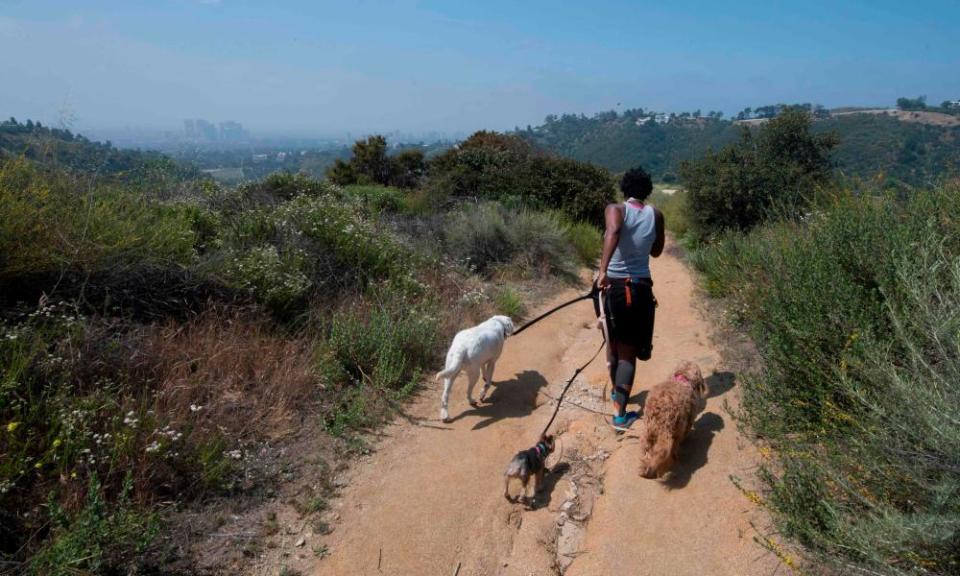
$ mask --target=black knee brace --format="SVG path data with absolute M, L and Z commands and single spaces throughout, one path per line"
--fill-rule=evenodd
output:
M 614 383 L 617 388 L 625 389 L 629 392 L 632 388 L 635 372 L 635 363 L 625 360 L 618 360 Z
M 630 391 L 626 389 L 619 387 L 615 387 L 613 393 L 613 399 L 615 403 L 619 405 L 621 415 L 629 399 Z
M 624 360 L 619 360 L 616 365 L 616 370 L 614 378 L 614 400 L 620 407 L 621 416 L 624 411 L 629 398 L 633 383 L 635 368 L 635 363 Z

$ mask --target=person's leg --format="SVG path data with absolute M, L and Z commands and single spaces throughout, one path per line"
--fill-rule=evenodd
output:
M 614 398 L 614 407 L 617 417 L 624 417 L 627 403 L 629 399 L 633 384 L 636 364 L 636 351 L 633 345 L 621 342 L 616 342 L 616 366 L 613 372 Z

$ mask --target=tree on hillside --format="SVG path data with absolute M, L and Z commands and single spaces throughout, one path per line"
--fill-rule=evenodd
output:
M 387 184 L 389 179 L 390 171 L 390 163 L 386 155 L 387 145 L 386 140 L 382 135 L 370 136 L 366 141 L 361 140 L 356 142 L 353 147 L 353 156 L 351 160 L 359 174 L 368 178 L 374 183 Z
M 927 108 L 926 102 L 927 96 L 922 95 L 914 99 L 903 97 L 897 99 L 897 108 L 906 111 L 912 111 L 923 110 Z
M 401 151 L 394 156 L 390 158 L 390 172 L 389 181 L 390 185 L 396 186 L 402 188 L 415 188 L 419 183 L 426 171 L 426 164 L 423 152 L 418 149 L 409 149 Z
M 832 134 L 812 134 L 810 114 L 800 108 L 788 107 L 778 116 L 755 130 L 743 127 L 739 141 L 716 152 L 709 152 L 699 160 L 683 162 L 681 176 L 689 194 L 691 223 L 695 233 L 703 240 L 725 229 L 746 230 L 772 217 L 794 217 L 803 213 L 809 206 L 815 191 L 830 179 L 831 167 L 830 153 L 838 142 Z
M 356 141 L 352 149 L 352 156 L 348 161 L 338 160 L 327 171 L 326 176 L 332 182 L 339 185 L 362 184 L 376 184 L 409 188 L 415 187 L 424 173 L 426 165 L 422 151 L 415 149 L 404 150 L 392 157 L 387 155 L 387 141 L 382 135 L 376 135 L 363 140 Z
M 558 157 L 538 149 L 519 135 L 481 131 L 472 135 L 458 146 L 435 157 L 430 161 L 428 187 L 448 195 L 496 200 L 508 200 L 533 207 L 561 210 L 573 219 L 602 223 L 604 206 L 615 197 L 613 183 L 608 170 L 591 164 Z M 573 117 L 556 123 L 580 121 Z

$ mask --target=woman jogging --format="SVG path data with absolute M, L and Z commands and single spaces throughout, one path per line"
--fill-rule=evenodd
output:
M 615 427 L 629 427 L 637 417 L 636 413 L 625 410 L 632 389 L 637 359 L 648 360 L 651 355 L 656 302 L 652 290 L 653 283 L 649 266 L 649 256 L 657 257 L 662 253 L 665 241 L 663 213 L 645 202 L 652 190 L 651 177 L 640 167 L 625 172 L 620 183 L 620 188 L 626 201 L 622 204 L 609 204 L 605 211 L 605 230 L 598 281 L 599 288 L 604 291 L 604 305 L 611 355 L 610 376 L 613 387 L 612 399 L 615 411 L 613 422 Z

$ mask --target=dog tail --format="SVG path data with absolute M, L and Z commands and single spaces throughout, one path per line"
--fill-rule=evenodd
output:
M 523 474 L 524 462 L 522 458 L 518 457 L 514 457 L 510 462 L 504 473 L 505 477 L 515 476 L 519 477 Z
M 455 366 L 453 367 L 447 367 L 439 372 L 435 376 L 435 381 L 438 381 L 443 378 L 446 378 L 455 374 L 459 371 L 459 366 Z
M 661 433 L 657 435 L 656 440 L 650 448 L 645 456 L 643 464 L 640 471 L 641 476 L 650 479 L 657 478 L 667 473 L 673 466 L 673 442 L 670 435 Z
M 462 358 L 459 356 L 448 356 L 446 362 L 445 368 L 435 375 L 435 381 L 439 381 L 440 379 L 450 377 L 456 374 L 460 371 L 462 363 Z

